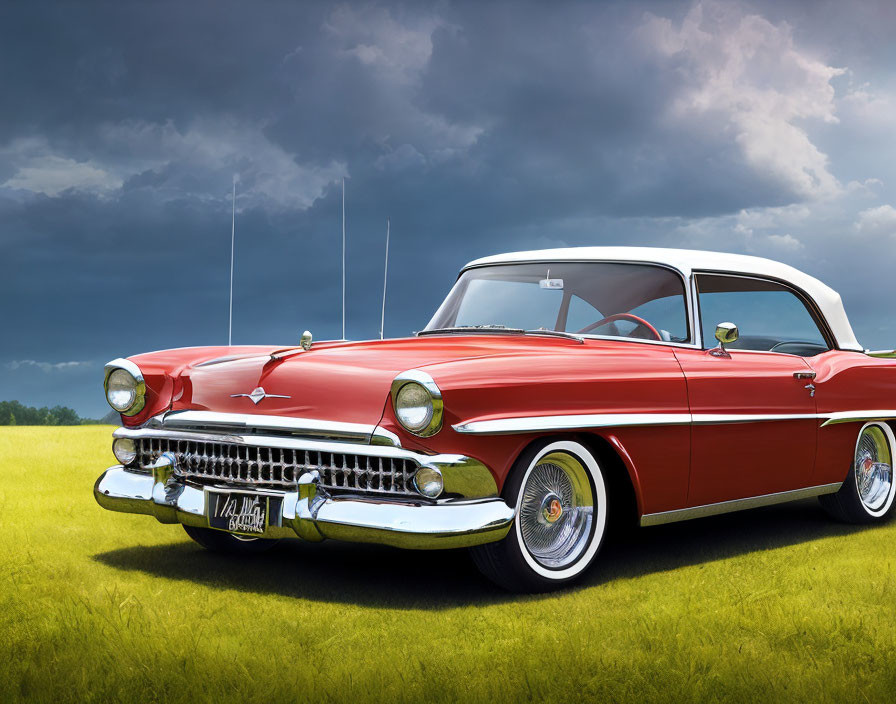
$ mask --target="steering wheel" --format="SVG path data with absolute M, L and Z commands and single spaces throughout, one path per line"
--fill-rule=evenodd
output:
M 645 328 L 649 333 L 653 335 L 655 340 L 662 341 L 662 337 L 655 327 L 647 321 L 640 317 L 630 313 L 618 313 L 606 317 L 577 331 L 580 334 L 587 333 L 606 324 L 620 320 L 628 320 L 637 324 L 637 326 Z

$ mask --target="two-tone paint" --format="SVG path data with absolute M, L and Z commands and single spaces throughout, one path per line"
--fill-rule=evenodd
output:
M 503 261 L 651 261 L 678 270 L 688 288 L 691 343 L 519 334 L 448 334 L 363 342 L 318 342 L 309 348 L 264 346 L 186 348 L 133 356 L 146 384 L 147 402 L 138 415 L 121 417 L 124 427 L 138 428 L 165 411 L 199 411 L 305 419 L 313 423 L 346 423 L 373 427 L 408 450 L 426 455 L 464 455 L 488 467 L 500 492 L 517 456 L 532 442 L 545 437 L 574 436 L 591 443 L 597 453 L 612 452 L 627 472 L 644 525 L 836 491 L 850 469 L 857 432 L 868 419 L 892 423 L 896 415 L 896 359 L 864 354 L 855 339 L 837 294 L 818 281 L 786 266 L 748 257 L 658 250 L 561 250 L 511 255 L 472 263 L 468 266 L 485 266 Z M 699 312 L 694 276 L 700 273 L 733 273 L 788 282 L 819 310 L 833 349 L 810 359 L 783 353 L 730 350 L 726 355 L 714 354 L 700 337 Z M 445 411 L 440 430 L 428 438 L 405 431 L 395 417 L 389 395 L 395 377 L 416 369 L 429 375 L 440 390 Z M 256 403 L 246 395 L 260 386 L 272 395 Z

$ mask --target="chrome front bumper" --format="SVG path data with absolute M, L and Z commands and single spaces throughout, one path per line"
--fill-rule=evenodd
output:
M 299 537 L 313 542 L 329 538 L 346 541 L 380 543 L 404 548 L 429 549 L 466 547 L 502 539 L 509 531 L 515 513 L 501 498 L 458 499 L 432 503 L 331 496 L 318 489 L 314 473 L 309 472 L 300 477 L 295 491 L 200 486 L 181 479 L 164 469 L 156 469 L 152 474 L 133 472 L 117 464 L 106 470 L 95 483 L 94 496 L 101 507 L 114 511 L 152 515 L 163 523 L 177 523 L 199 527 L 208 527 L 208 492 L 217 490 L 260 494 L 279 498 L 277 511 L 269 515 L 265 533 L 259 537 L 272 538 Z

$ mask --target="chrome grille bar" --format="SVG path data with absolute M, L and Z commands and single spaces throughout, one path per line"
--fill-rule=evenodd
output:
M 355 452 L 337 452 L 320 449 L 300 449 L 246 445 L 207 439 L 189 439 L 166 437 L 136 437 L 139 466 L 146 468 L 165 452 L 172 452 L 177 458 L 179 470 L 186 478 L 204 483 L 219 482 L 241 485 L 294 489 L 296 481 L 304 472 L 316 470 L 320 475 L 320 486 L 330 489 L 372 494 L 395 494 L 407 496 L 419 496 L 413 485 L 413 477 L 420 464 L 411 459 L 402 457 L 374 457 Z

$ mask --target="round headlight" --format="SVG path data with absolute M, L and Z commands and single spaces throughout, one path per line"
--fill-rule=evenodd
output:
M 136 415 L 144 408 L 146 401 L 146 385 L 142 374 L 138 366 L 127 359 L 116 359 L 106 365 L 105 372 L 105 393 L 108 402 L 113 409 L 125 415 L 130 416 Z
M 112 450 L 115 457 L 121 465 L 129 465 L 134 462 L 137 456 L 137 451 L 135 442 L 129 438 L 117 438 L 113 440 Z
M 419 432 L 427 428 L 433 418 L 433 402 L 430 393 L 421 385 L 415 382 L 411 382 L 403 385 L 398 392 L 395 399 L 395 409 L 397 417 L 404 427 L 412 432 Z
M 440 471 L 434 467 L 423 466 L 417 472 L 414 477 L 414 484 L 419 493 L 429 498 L 436 498 L 442 493 L 443 487 L 443 479 Z
M 420 437 L 429 437 L 439 432 L 441 428 L 444 405 L 441 391 L 430 375 L 423 371 L 414 369 L 403 372 L 394 378 L 391 387 L 391 396 L 395 416 L 404 429 Z
M 115 410 L 123 413 L 128 410 L 134 405 L 137 395 L 137 381 L 133 375 L 123 369 L 116 369 L 109 375 L 106 392 L 108 402 Z

